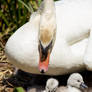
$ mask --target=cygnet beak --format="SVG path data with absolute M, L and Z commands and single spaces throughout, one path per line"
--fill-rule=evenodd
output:
M 81 83 L 80 88 L 85 89 L 89 88 L 88 87 L 85 83 Z

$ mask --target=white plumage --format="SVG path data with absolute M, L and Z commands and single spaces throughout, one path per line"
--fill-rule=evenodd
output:
M 91 30 L 92 24 L 92 0 L 62 0 L 64 1 L 59 1 L 55 2 L 56 14 L 56 20 L 57 28 L 56 39 L 52 52 L 51 51 L 50 62 L 48 72 L 45 73 L 48 75 L 60 75 L 76 71 L 85 69 L 85 66 L 86 64 L 87 68 L 87 69 L 92 70 L 92 64 L 90 56 L 91 58 L 92 56 L 91 44 L 92 42 L 87 40 L 89 39 L 87 38 L 91 39 L 92 37 L 88 34 L 92 34 Z M 27 72 L 40 74 L 38 73 L 40 73 L 38 69 L 39 56 L 38 49 L 38 35 L 40 18 L 40 14 L 36 13 L 32 14 L 30 21 L 25 24 L 16 31 L 9 39 L 6 45 L 5 50 L 7 56 L 10 62 L 19 68 Z M 84 62 L 85 64 L 84 66 Z M 87 63 L 88 62 L 90 63 Z

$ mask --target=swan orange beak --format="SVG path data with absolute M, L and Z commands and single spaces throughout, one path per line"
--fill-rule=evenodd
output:
M 42 61 L 41 62 L 41 58 L 40 56 L 39 65 L 39 69 L 41 73 L 46 73 L 44 72 L 48 71 L 49 60 L 50 54 L 51 53 L 48 53 L 46 59 Z

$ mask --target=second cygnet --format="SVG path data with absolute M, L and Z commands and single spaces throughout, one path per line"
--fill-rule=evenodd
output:
M 58 80 L 54 79 L 55 78 L 51 78 L 47 80 L 45 90 L 42 92 L 56 92 L 57 89 L 59 84 Z

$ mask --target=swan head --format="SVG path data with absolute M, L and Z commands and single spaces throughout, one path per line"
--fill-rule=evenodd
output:
M 48 29 L 42 29 L 41 27 L 40 32 L 39 45 L 39 59 L 40 57 L 39 64 L 39 69 L 41 73 L 44 73 L 48 70 L 49 60 L 52 49 L 54 45 L 55 40 L 55 36 L 56 32 L 55 34 L 55 29 L 51 28 L 53 29 L 46 28 Z
M 54 79 L 55 78 L 51 78 L 47 80 L 46 85 L 46 92 L 56 92 L 57 89 L 59 84 L 58 80 Z
M 86 84 L 84 82 L 82 76 L 78 73 L 75 73 L 71 74 L 67 82 L 67 85 L 73 87 L 80 89 L 80 90 L 88 88 Z
M 40 20 L 39 35 L 39 39 L 38 37 L 39 41 L 38 45 L 39 51 L 39 69 L 41 73 L 44 73 L 48 70 L 49 60 L 52 49 L 53 48 L 56 37 L 56 19 L 55 12 L 54 1 L 52 0 L 44 0 L 43 4 L 43 8 L 41 13 Z

